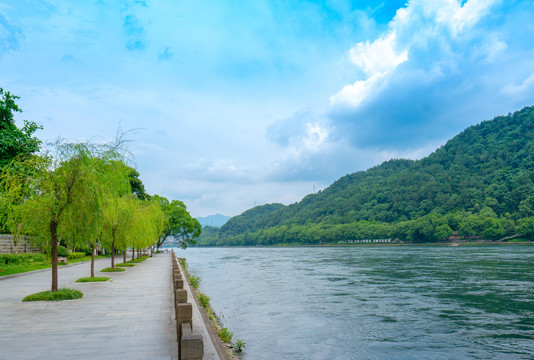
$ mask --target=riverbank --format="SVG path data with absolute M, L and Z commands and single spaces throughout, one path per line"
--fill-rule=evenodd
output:
M 244 246 L 199 246 L 195 245 L 190 247 L 195 248 L 273 248 L 327 248 L 331 247 L 335 248 L 344 247 L 389 247 L 412 246 L 433 246 L 444 247 L 467 246 L 501 246 L 524 245 L 534 245 L 534 241 L 516 242 L 497 242 L 489 240 L 476 240 L 478 241 L 458 242 L 445 242 L 423 243 L 369 243 L 347 244 L 300 244 L 296 243 L 268 245 Z

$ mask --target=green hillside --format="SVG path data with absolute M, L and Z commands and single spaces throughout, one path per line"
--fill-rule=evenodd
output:
M 462 236 L 479 237 L 496 240 L 519 234 L 527 238 L 530 233 L 526 225 L 534 213 L 534 107 L 527 107 L 520 111 L 469 127 L 426 158 L 417 161 L 405 160 L 391 160 L 373 168 L 344 176 L 323 191 L 306 196 L 302 201 L 291 205 L 271 204 L 256 207 L 230 219 L 215 235 L 211 234 L 199 240 L 200 245 L 255 245 L 259 244 L 336 242 L 349 240 L 385 238 L 414 242 L 440 241 L 449 237 L 455 232 Z

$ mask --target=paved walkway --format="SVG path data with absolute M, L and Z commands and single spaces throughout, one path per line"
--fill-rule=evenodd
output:
M 110 258 L 96 260 L 95 275 L 112 277 L 113 282 L 99 283 L 74 283 L 77 278 L 90 276 L 90 263 L 59 268 L 59 286 L 77 289 L 84 293 L 84 297 L 78 300 L 55 302 L 21 302 L 26 295 L 50 289 L 51 270 L 0 280 L 0 360 L 27 359 L 129 359 L 177 360 L 176 328 L 173 308 L 171 254 L 159 254 L 134 267 L 130 267 L 123 273 L 100 273 L 99 270 L 110 266 Z

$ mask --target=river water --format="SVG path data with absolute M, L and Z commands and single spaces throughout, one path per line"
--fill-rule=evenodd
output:
M 202 279 L 200 290 L 209 296 L 213 307 L 227 327 L 234 332 L 234 339 L 244 339 L 247 347 L 242 357 L 247 360 L 284 359 L 534 359 L 534 246 L 420 247 L 362 247 L 331 248 L 202 248 L 176 249 L 178 256 L 187 258 L 190 272 Z

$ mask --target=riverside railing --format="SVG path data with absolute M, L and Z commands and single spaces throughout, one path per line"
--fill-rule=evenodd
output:
M 187 291 L 184 287 L 185 276 L 183 275 L 183 271 L 173 250 L 172 256 L 173 287 L 174 291 L 175 315 L 177 327 L 178 355 L 179 360 L 202 360 L 204 355 L 204 346 L 202 336 L 193 334 L 193 327 L 192 319 L 193 307 L 191 303 L 187 301 L 188 296 Z

